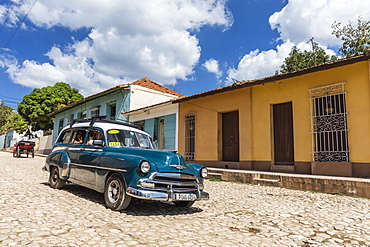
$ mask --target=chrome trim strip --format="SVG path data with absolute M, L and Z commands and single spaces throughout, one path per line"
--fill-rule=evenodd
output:
M 197 184 L 198 183 L 190 182 L 174 181 L 173 182 L 167 181 L 163 181 L 147 179 L 140 179 L 140 182 L 146 182 L 160 184 L 169 185 L 169 184 L 177 186 L 189 186 L 193 185 L 194 187 L 195 189 L 195 187 Z
M 127 172 L 127 170 L 125 169 L 112 168 L 108 167 L 103 167 L 91 165 L 80 164 L 72 163 L 70 164 L 76 166 L 90 168 L 94 168 L 104 170 L 118 171 L 121 172 Z
M 177 165 L 168 165 L 171 167 L 175 168 L 179 170 L 185 169 L 186 167 L 187 166 Z
M 154 180 L 156 176 L 157 177 L 158 176 L 170 178 L 187 179 L 193 179 L 199 182 L 198 178 L 196 176 L 187 174 L 179 173 L 167 173 L 153 172 L 150 177 L 148 178 Z

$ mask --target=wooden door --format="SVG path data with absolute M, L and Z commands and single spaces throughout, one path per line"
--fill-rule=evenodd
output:
M 274 141 L 274 149 L 275 165 L 294 165 L 294 144 L 293 127 L 293 123 L 292 102 L 277 104 L 273 106 L 273 119 Z
M 239 116 L 238 111 L 235 111 L 231 112 L 222 114 L 222 155 L 223 161 L 233 161 L 238 162 L 239 160 Z

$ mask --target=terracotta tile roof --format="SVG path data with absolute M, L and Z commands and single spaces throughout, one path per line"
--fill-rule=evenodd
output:
M 180 97 L 184 96 L 184 95 L 177 92 L 168 88 L 153 81 L 147 78 L 143 78 L 129 84 L 132 85 L 136 85 L 141 86 L 154 90 L 165 93 L 173 95 Z

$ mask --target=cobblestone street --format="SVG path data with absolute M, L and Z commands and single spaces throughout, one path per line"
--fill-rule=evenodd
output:
M 190 208 L 178 208 L 169 203 L 134 201 L 128 209 L 119 213 L 105 208 L 102 194 L 71 184 L 60 190 L 51 189 L 48 184 L 48 173 L 41 171 L 45 161 L 44 157 L 27 158 L 23 157 L 16 159 L 9 153 L 0 152 L 0 210 L 0 246 L 7 246 L 370 246 L 370 200 L 366 199 L 261 186 L 235 183 L 206 181 L 206 191 L 210 193 L 211 200 L 197 202 Z

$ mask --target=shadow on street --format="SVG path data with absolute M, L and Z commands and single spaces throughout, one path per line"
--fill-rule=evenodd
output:
M 195 206 L 187 208 L 174 206 L 171 202 L 165 202 L 142 200 L 132 198 L 130 206 L 126 209 L 120 212 L 127 215 L 142 216 L 146 216 L 169 215 L 182 215 L 193 214 L 198 213 L 203 211 L 203 210 Z M 62 190 L 66 191 L 72 194 L 98 204 L 105 206 L 103 194 L 87 188 L 71 183 L 67 183 Z M 42 184 L 49 187 L 49 182 L 42 183 Z M 107 211 L 111 209 L 106 208 Z

